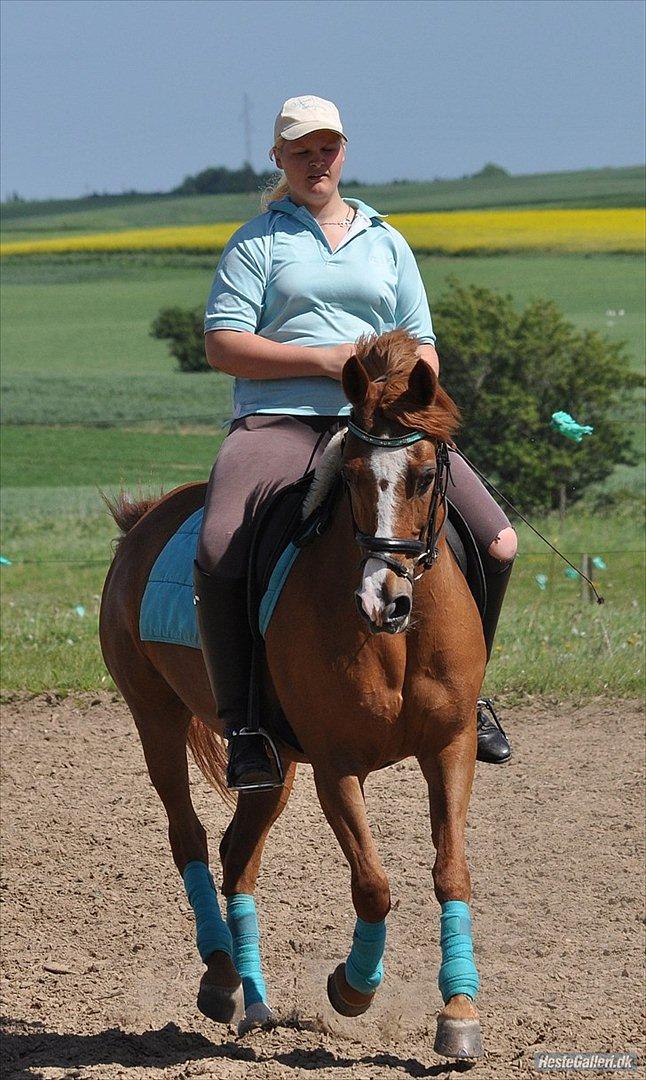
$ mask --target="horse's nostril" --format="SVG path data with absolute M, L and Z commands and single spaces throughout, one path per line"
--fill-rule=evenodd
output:
M 397 596 L 385 609 L 384 614 L 386 621 L 398 621 L 407 617 L 411 613 L 412 603 L 410 598 L 406 594 Z

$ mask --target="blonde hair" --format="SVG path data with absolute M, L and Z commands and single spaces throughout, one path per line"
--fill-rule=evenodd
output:
M 261 193 L 260 202 L 261 213 L 267 211 L 270 203 L 283 198 L 290 194 L 290 188 L 285 174 L 281 173 L 277 179 L 271 180 Z M 280 151 L 284 145 L 286 140 L 280 135 L 274 145 L 269 151 L 270 160 L 274 160 L 276 151 Z M 343 134 L 341 138 L 345 147 L 347 143 L 347 139 Z
M 271 180 L 261 193 L 260 202 L 261 213 L 267 211 L 270 202 L 281 199 L 288 195 L 290 191 L 289 184 L 285 175 L 282 172 L 277 179 Z M 280 151 L 285 142 L 282 136 L 279 136 L 275 144 L 269 151 L 269 156 L 272 161 L 276 151 Z

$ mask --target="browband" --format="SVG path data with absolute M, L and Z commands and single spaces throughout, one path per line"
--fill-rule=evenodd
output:
M 426 437 L 425 434 L 419 431 L 412 431 L 405 435 L 397 437 L 383 437 L 373 436 L 356 425 L 350 417 L 348 420 L 348 430 L 361 440 L 374 446 L 380 446 L 386 448 L 394 448 L 407 446 L 415 443 Z

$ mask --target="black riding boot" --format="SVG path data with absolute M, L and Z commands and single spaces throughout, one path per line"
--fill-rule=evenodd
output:
M 490 763 L 503 763 L 509 760 L 511 753 L 511 746 L 489 699 L 482 698 L 478 700 L 477 714 L 478 760 Z M 485 568 L 487 591 L 487 602 L 483 628 L 487 653 L 487 662 L 490 658 L 495 634 L 505 594 L 513 566 L 513 560 L 497 573 Z
M 197 622 L 206 669 L 228 743 L 227 786 L 236 790 L 258 790 L 280 786 L 282 779 L 279 762 L 273 760 L 273 748 L 268 754 L 265 732 L 246 729 L 250 684 L 253 640 L 246 613 L 246 582 L 242 580 L 227 581 L 207 574 L 194 561 L 193 574 Z

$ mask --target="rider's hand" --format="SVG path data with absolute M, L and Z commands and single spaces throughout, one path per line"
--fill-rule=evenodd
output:
M 328 377 L 340 381 L 343 368 L 346 362 L 351 356 L 355 354 L 356 348 L 355 343 L 351 342 L 347 342 L 339 345 L 321 348 L 319 350 L 322 359 L 323 373 Z

